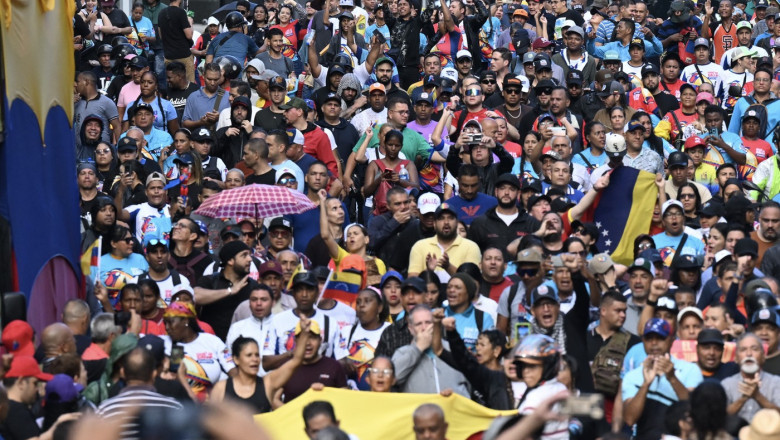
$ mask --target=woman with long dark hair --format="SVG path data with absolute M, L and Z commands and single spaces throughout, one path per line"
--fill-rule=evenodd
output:
M 100 192 L 106 192 L 111 186 L 115 178 L 118 174 L 118 161 L 116 152 L 109 143 L 99 142 L 95 150 L 95 154 L 94 158 L 97 171 L 96 175 L 98 182 L 97 190 Z
M 683 212 L 685 219 L 685 225 L 694 229 L 698 229 L 701 227 L 699 217 L 699 212 L 701 208 L 701 197 L 696 187 L 692 182 L 688 181 L 679 188 L 677 200 L 681 202 L 683 206 Z
M 585 126 L 585 144 L 586 148 L 572 157 L 572 162 L 585 166 L 589 173 L 607 162 L 608 158 L 604 151 L 606 139 L 606 127 L 602 124 L 598 122 L 593 122 Z
M 153 127 L 159 130 L 166 131 L 174 135 L 179 128 L 178 116 L 174 107 L 170 101 L 161 98 L 158 93 L 158 79 L 154 72 L 150 71 L 146 71 L 141 75 L 140 82 L 140 94 L 132 104 L 124 115 L 123 120 L 123 131 L 127 131 L 130 126 L 129 113 L 141 102 L 150 104 L 154 110 L 154 120 Z
M 268 28 L 268 11 L 264 4 L 258 3 L 255 7 L 253 11 L 252 21 L 248 28 L 247 34 L 254 40 L 258 47 L 262 48 L 266 43 L 265 38 L 265 34 Z

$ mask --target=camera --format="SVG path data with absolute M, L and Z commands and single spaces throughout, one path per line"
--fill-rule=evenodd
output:
M 114 314 L 114 324 L 121 327 L 126 328 L 130 321 L 132 314 L 128 311 L 119 311 Z

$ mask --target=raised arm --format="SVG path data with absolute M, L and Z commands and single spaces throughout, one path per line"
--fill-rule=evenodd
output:
M 320 201 L 320 235 L 326 246 L 331 257 L 335 260 L 338 258 L 339 252 L 339 247 L 335 240 L 330 233 L 327 216 L 327 194 L 326 190 L 322 189 L 317 193 Z

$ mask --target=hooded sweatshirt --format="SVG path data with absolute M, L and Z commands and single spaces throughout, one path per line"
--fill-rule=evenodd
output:
M 105 128 L 102 120 L 97 114 L 91 114 L 86 117 L 81 126 L 79 137 L 79 141 L 76 147 L 76 157 L 77 161 L 81 161 L 89 159 L 94 159 L 97 146 L 102 140 L 102 135 Z M 100 128 L 100 133 L 97 139 L 93 141 L 89 141 L 86 137 L 86 132 L 87 122 L 94 121 L 92 120 L 99 122 Z
M 349 107 L 354 103 L 354 100 L 350 101 L 346 101 L 343 96 L 343 90 L 348 89 L 356 90 L 358 93 L 357 97 L 362 90 L 362 87 L 356 75 L 352 73 L 348 73 L 342 77 L 342 78 L 337 91 L 337 94 L 342 97 L 342 101 Z

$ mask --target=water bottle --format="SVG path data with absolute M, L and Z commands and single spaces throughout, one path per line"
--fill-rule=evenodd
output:
M 406 170 L 405 165 L 401 165 L 401 168 L 399 172 L 399 179 L 408 181 L 409 179 L 409 173 L 407 169 Z

